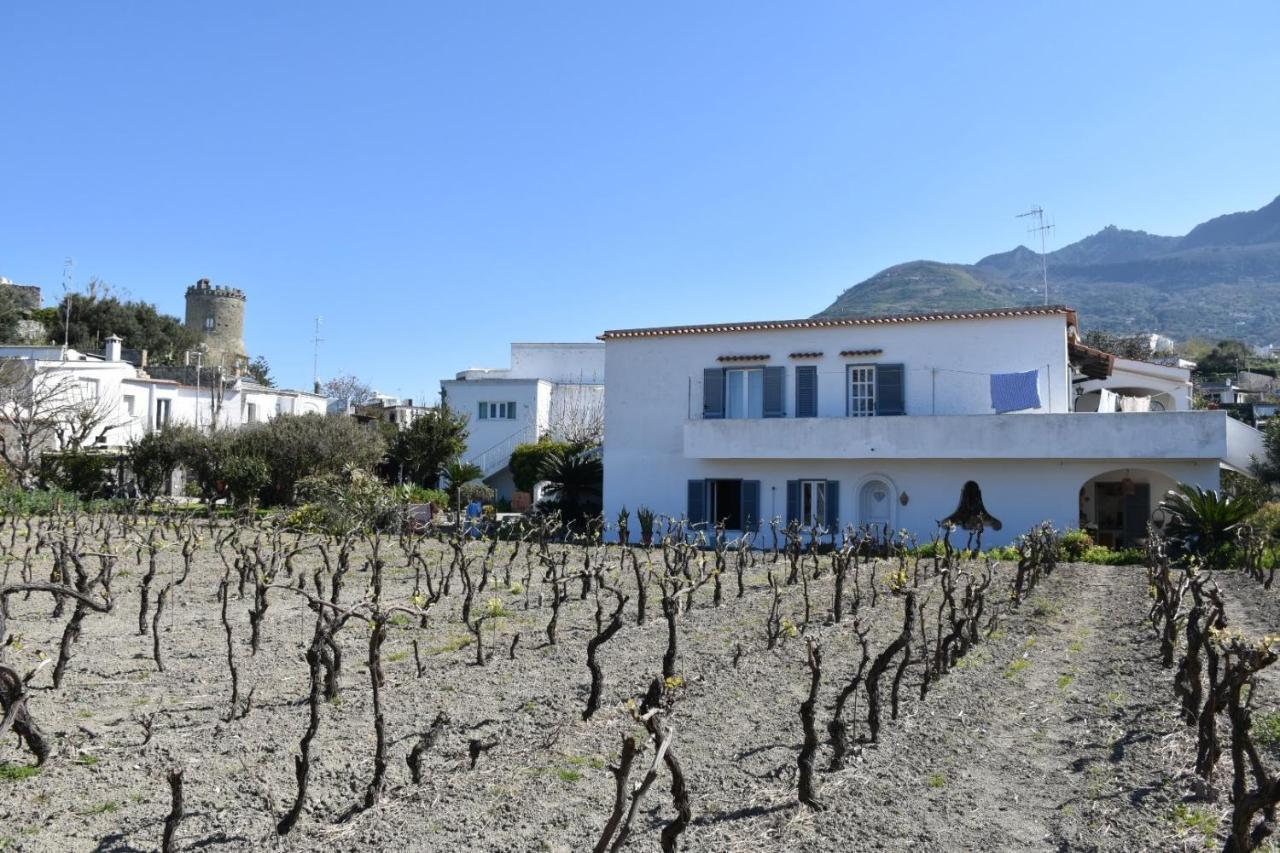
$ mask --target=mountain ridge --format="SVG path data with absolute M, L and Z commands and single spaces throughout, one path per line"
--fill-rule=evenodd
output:
M 1121 333 L 1154 331 L 1180 340 L 1191 337 L 1240 338 L 1259 344 L 1273 342 L 1280 334 L 1280 200 L 1280 195 L 1262 208 L 1212 217 L 1180 236 L 1166 236 L 1111 225 L 1046 255 L 1051 301 L 1074 305 L 1085 327 Z M 921 259 L 894 265 L 849 288 L 815 317 L 862 316 L 928 310 L 955 310 L 1041 304 L 1044 299 L 1040 254 L 1021 244 L 1008 251 L 987 255 L 971 265 Z

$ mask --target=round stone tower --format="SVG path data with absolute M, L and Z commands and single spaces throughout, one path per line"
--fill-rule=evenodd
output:
M 228 371 L 242 372 L 248 363 L 243 331 L 246 296 L 243 291 L 235 288 L 212 285 L 209 279 L 200 279 L 186 290 L 186 304 L 185 325 L 200 336 L 206 348 L 206 354 L 202 364 L 207 367 L 221 367 Z

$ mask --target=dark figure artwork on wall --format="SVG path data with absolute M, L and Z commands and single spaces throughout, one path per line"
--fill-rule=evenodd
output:
M 976 534 L 978 550 L 981 548 L 981 534 L 987 528 L 998 531 L 1003 527 L 1002 522 L 987 511 L 984 505 L 979 485 L 971 479 L 963 484 L 959 505 L 952 514 L 940 522 L 940 526 L 952 529 L 959 527 L 969 532 L 971 545 Z

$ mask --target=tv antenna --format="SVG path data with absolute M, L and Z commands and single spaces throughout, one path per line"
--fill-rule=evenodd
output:
M 62 288 L 64 296 L 63 302 L 64 312 L 64 340 L 62 348 L 62 357 L 64 361 L 67 357 L 66 353 L 69 345 L 69 324 L 72 305 L 71 295 L 74 291 L 74 272 L 75 262 L 72 257 L 66 257 L 64 264 L 64 272 Z
M 319 387 L 318 370 L 318 360 L 320 345 L 324 340 L 320 335 L 321 328 L 323 320 L 322 316 L 315 316 L 315 328 L 313 340 L 313 390 L 318 391 Z
M 1049 305 L 1049 289 L 1047 275 L 1046 233 L 1056 227 L 1052 222 L 1046 225 L 1044 211 L 1039 205 L 1035 205 L 1027 212 L 1017 215 L 1016 218 L 1034 217 L 1034 224 L 1029 224 L 1027 231 L 1032 234 L 1038 232 L 1041 246 L 1040 254 L 1045 305 Z

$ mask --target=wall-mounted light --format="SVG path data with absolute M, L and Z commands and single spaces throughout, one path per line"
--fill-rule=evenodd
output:
M 909 497 L 908 492 L 904 491 L 899 494 L 899 502 L 902 506 L 906 506 L 909 502 Z

